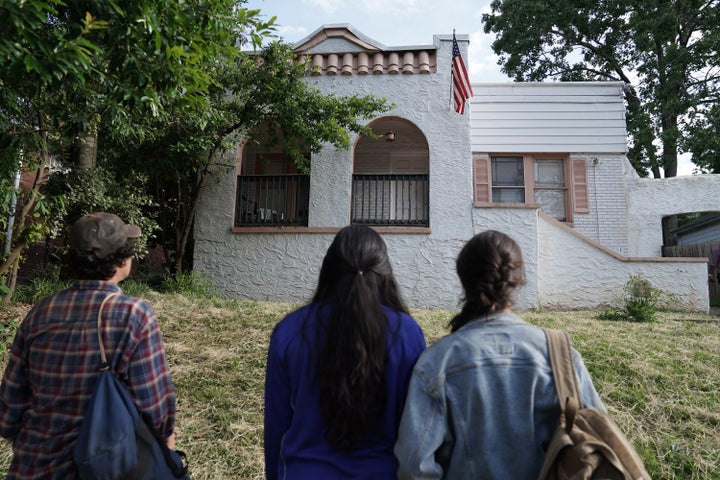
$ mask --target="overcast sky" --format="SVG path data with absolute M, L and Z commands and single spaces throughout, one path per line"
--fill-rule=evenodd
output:
M 277 16 L 278 34 L 287 42 L 296 43 L 326 24 L 341 24 L 348 23 L 368 37 L 386 46 L 428 45 L 433 43 L 433 35 L 453 33 L 469 35 L 470 41 L 466 63 L 469 68 L 470 81 L 474 83 L 497 82 L 509 82 L 509 78 L 500 71 L 496 57 L 491 48 L 493 37 L 484 33 L 481 19 L 482 13 L 489 13 L 489 0 L 275 0 L 249 0 L 244 7 L 255 9 L 260 9 L 267 18 Z M 693 165 L 685 154 L 679 162 L 678 175 L 688 175 L 692 173 Z

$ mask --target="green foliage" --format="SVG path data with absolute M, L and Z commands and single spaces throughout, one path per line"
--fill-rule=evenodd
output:
M 273 41 L 258 54 L 238 51 L 233 55 L 221 56 L 210 66 L 216 82 L 204 104 L 191 104 L 182 99 L 169 104 L 162 115 L 139 120 L 145 135 L 140 139 L 132 132 L 111 129 L 100 147 L 100 156 L 110 164 L 121 165 L 148 178 L 147 191 L 163 207 L 156 212 L 163 234 L 160 240 L 165 249 L 177 252 L 176 258 L 185 259 L 187 242 L 198 200 L 209 172 L 214 169 L 235 168 L 235 148 L 241 136 L 250 143 L 283 151 L 292 157 L 302 171 L 310 168 L 305 152 L 316 152 L 329 143 L 340 148 L 348 148 L 352 132 L 369 133 L 366 120 L 392 107 L 385 100 L 372 96 L 337 97 L 323 94 L 303 80 L 307 66 L 298 62 L 291 45 Z
M 306 65 L 298 64 L 290 46 L 274 42 L 259 55 L 240 51 L 245 45 L 258 49 L 266 38 L 275 36 L 275 18 L 263 19 L 259 10 L 243 8 L 244 1 L 228 0 L 145 0 L 115 1 L 8 0 L 0 4 L 0 57 L 8 60 L 0 64 L 0 172 L 15 172 L 22 155 L 42 166 L 51 156 L 64 162 L 67 188 L 45 190 L 66 196 L 69 214 L 62 217 L 65 225 L 81 215 L 96 210 L 110 211 L 141 226 L 148 235 L 155 227 L 147 218 L 153 215 L 162 229 L 157 240 L 178 259 L 175 273 L 180 272 L 190 240 L 195 211 L 208 172 L 214 167 L 234 168 L 234 153 L 227 162 L 222 153 L 242 136 L 256 142 L 274 142 L 295 159 L 301 168 L 307 168 L 304 152 L 319 150 L 324 143 L 347 147 L 351 132 L 368 133 L 364 120 L 391 107 L 376 97 L 326 97 L 303 81 Z M 69 159 L 80 159 L 87 146 L 79 140 L 97 135 L 97 160 L 106 170 L 95 175 L 74 171 Z M 250 139 L 260 124 L 269 135 Z M 145 200 L 152 196 L 154 206 Z
M 492 48 L 500 57 L 503 71 L 517 80 L 539 81 L 549 78 L 560 80 L 617 80 L 625 84 L 628 129 L 631 135 L 629 157 L 640 174 L 645 176 L 650 169 L 654 176 L 660 176 L 660 168 L 668 178 L 676 175 L 678 153 L 683 149 L 698 153 L 698 161 L 711 163 L 718 157 L 717 135 L 707 135 L 717 127 L 717 103 L 719 94 L 717 46 L 720 42 L 720 32 L 716 27 L 720 19 L 719 2 L 642 0 L 619 2 L 608 2 L 557 0 L 546 1 L 512 0 L 493 0 L 490 14 L 483 14 L 484 32 L 497 34 Z
M 675 300 L 675 296 L 652 286 L 651 282 L 640 275 L 632 275 L 624 287 L 622 299 L 622 306 L 618 308 L 606 310 L 600 313 L 598 317 L 605 320 L 616 320 L 636 322 L 655 322 L 657 319 L 657 311 L 666 308 Z
M 5 364 L 8 359 L 8 355 L 18 327 L 20 319 L 16 316 L 14 311 L 10 310 L 3 306 L 0 306 L 0 364 Z
M 708 106 L 703 105 L 699 106 L 692 111 L 690 115 L 689 135 L 684 139 L 684 149 L 693 153 L 693 162 L 697 165 L 699 170 L 704 173 L 720 173 L 720 137 L 717 133 L 720 129 L 720 105 L 716 99 L 715 103 Z
M 678 220 L 678 227 L 681 227 L 697 220 L 701 218 L 705 214 L 702 212 L 694 212 L 690 213 L 681 214 L 677 216 Z
M 157 222 L 149 215 L 155 205 L 154 200 L 144 192 L 144 183 L 142 175 L 116 175 L 101 166 L 91 169 L 81 169 L 55 173 L 49 179 L 46 190 L 56 197 L 65 198 L 69 206 L 67 212 L 60 212 L 55 216 L 56 230 L 62 231 L 82 216 L 91 213 L 101 211 L 117 214 L 126 222 L 135 224 L 141 228 L 143 235 L 136 243 L 137 251 L 142 253 L 158 227 Z
M 38 190 L 38 185 L 42 183 L 43 169 L 35 169 L 35 181 L 32 187 L 25 189 L 18 189 L 8 183 L 8 179 L 0 180 L 0 191 L 2 195 L 3 205 L 7 206 L 6 215 L 2 215 L 0 237 L 0 242 L 6 247 L 0 259 L 0 291 L 4 295 L 3 300 L 10 298 L 12 292 L 10 286 L 14 284 L 13 274 L 17 271 L 12 268 L 22 259 L 22 254 L 27 246 L 55 236 L 56 232 L 54 218 L 65 213 L 66 206 L 64 196 L 49 196 Z M 12 217 L 12 229 L 8 228 Z
M 59 269 L 55 268 L 48 268 L 46 271 L 42 272 L 28 282 L 17 286 L 14 296 L 14 301 L 20 303 L 29 304 L 33 304 L 43 298 L 56 293 L 71 286 L 72 280 L 61 280 L 59 274 Z
M 291 45 L 274 41 L 263 50 L 260 57 L 248 55 L 241 58 L 238 66 L 228 73 L 228 84 L 234 95 L 226 105 L 232 116 L 233 124 L 239 127 L 233 130 L 244 134 L 249 141 L 267 148 L 278 146 L 292 157 L 300 168 L 309 168 L 304 151 L 318 152 L 329 143 L 340 149 L 349 148 L 350 132 L 372 134 L 366 125 L 367 120 L 394 107 L 384 99 L 371 95 L 361 96 L 357 95 L 340 97 L 324 94 L 303 80 L 309 65 L 297 62 Z M 264 85 L 261 90 L 256 85 Z
M 190 298 L 209 298 L 215 296 L 215 287 L 211 279 L 200 274 L 194 270 L 172 276 L 168 276 L 161 285 L 160 291 L 166 293 L 174 293 L 186 296 Z

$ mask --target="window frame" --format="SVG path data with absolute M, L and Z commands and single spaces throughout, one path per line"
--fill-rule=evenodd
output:
M 502 152 L 481 155 L 477 154 L 473 156 L 473 181 L 475 206 L 498 206 L 515 207 L 533 205 L 541 207 L 535 200 L 535 188 L 544 189 L 546 187 L 535 187 L 535 160 L 540 159 L 557 159 L 562 160 L 565 180 L 564 185 L 566 219 L 557 219 L 565 223 L 572 223 L 574 213 L 589 213 L 589 207 L 586 159 L 565 153 L 517 153 Z M 522 157 L 524 182 L 525 202 L 493 202 L 493 192 L 495 188 L 492 183 L 492 160 L 499 157 Z
M 297 167 L 287 154 L 280 152 L 256 152 L 241 160 L 236 169 L 235 194 L 235 201 L 233 219 L 233 228 L 284 227 L 294 227 L 307 228 L 309 219 L 310 197 L 309 193 L 310 173 L 299 173 Z M 243 192 L 240 187 L 241 178 L 250 179 L 257 179 L 258 185 L 264 185 L 263 189 L 254 193 L 255 198 L 240 198 Z M 273 162 L 282 163 L 280 171 L 274 173 L 273 168 L 267 169 Z M 242 207 L 242 201 L 252 205 L 252 212 Z M 284 195 L 274 192 L 280 186 L 284 186 Z M 260 201 L 259 196 L 263 191 L 265 196 L 263 205 Z M 306 193 L 307 198 L 297 198 L 299 192 Z M 306 157 L 310 160 L 310 153 L 306 152 Z M 250 189 L 256 190 L 257 186 Z

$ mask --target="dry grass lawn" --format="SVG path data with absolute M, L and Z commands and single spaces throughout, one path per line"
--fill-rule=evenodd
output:
M 540 326 L 566 329 L 570 334 L 574 345 L 583 355 L 600 393 L 613 417 L 634 442 L 654 479 L 720 479 L 720 324 L 703 314 L 661 313 L 657 323 L 631 323 L 598 320 L 596 312 L 579 312 L 530 312 L 523 314 L 525 320 Z M 264 366 L 268 341 L 273 325 L 296 305 L 262 302 L 188 298 L 180 295 L 149 292 L 146 296 L 154 307 L 160 320 L 178 394 L 177 440 L 179 448 L 187 452 L 193 479 L 264 479 L 262 439 Z M 445 327 L 453 312 L 440 310 L 413 310 L 430 343 L 448 332 Z M 0 473 L 5 473 L 11 454 L 9 443 L 0 444 Z M 5 320 L 21 318 L 27 306 L 3 311 Z

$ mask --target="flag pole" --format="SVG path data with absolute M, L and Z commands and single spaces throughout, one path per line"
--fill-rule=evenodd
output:
M 451 80 L 450 85 L 451 87 L 449 91 L 449 109 L 452 110 L 453 108 L 453 96 L 454 74 L 454 70 L 452 67 L 453 66 L 452 61 L 452 49 L 451 51 Z M 455 38 L 455 29 L 453 29 L 453 41 Z

